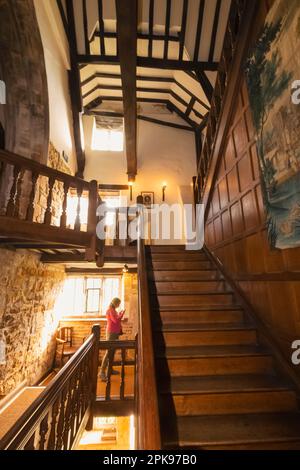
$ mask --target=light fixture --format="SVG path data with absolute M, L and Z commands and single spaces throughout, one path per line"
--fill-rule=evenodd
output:
M 167 183 L 164 182 L 162 186 L 162 201 L 165 202 L 165 194 L 167 186 Z
M 125 264 L 123 268 L 123 273 L 125 274 L 129 272 L 129 268 L 127 264 Z

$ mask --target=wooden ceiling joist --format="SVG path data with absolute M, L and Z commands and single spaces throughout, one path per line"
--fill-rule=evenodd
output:
M 137 171 L 137 108 L 136 85 L 137 49 L 137 0 L 116 0 L 117 27 L 118 45 L 118 51 L 120 63 L 123 99 L 124 115 L 125 139 L 127 163 L 127 171 L 129 181 L 134 181 Z

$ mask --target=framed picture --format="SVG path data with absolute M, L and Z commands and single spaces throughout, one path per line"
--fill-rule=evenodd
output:
M 151 208 L 154 203 L 154 192 L 141 192 L 141 194 L 143 198 L 143 202 L 146 208 Z

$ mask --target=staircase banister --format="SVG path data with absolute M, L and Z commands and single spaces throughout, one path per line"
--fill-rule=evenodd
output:
M 161 450 L 161 438 L 157 390 L 155 366 L 152 331 L 150 303 L 144 240 L 139 236 L 137 245 L 138 253 L 138 311 L 139 315 L 138 352 L 138 401 L 137 405 L 138 411 L 138 448 L 145 450 Z
M 99 340 L 100 332 L 98 335 L 96 328 L 100 328 L 97 324 L 93 329 L 92 333 L 81 346 L 50 383 L 34 401 L 21 417 L 16 422 L 0 441 L 0 450 L 20 449 L 28 437 L 35 431 L 36 427 L 46 415 L 53 404 L 62 391 L 76 369 L 85 357 Z
M 80 187 L 84 190 L 90 190 L 90 183 L 82 179 L 52 168 L 48 166 L 27 158 L 5 150 L 0 150 L 0 162 L 4 162 L 10 165 L 17 166 L 21 167 L 22 169 L 31 171 L 39 175 L 48 177 L 53 179 L 57 181 L 63 182 L 68 184 L 70 188 L 75 188 Z

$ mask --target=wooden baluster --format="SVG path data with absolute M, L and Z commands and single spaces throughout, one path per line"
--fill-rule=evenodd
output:
M 50 429 L 50 433 L 47 448 L 47 450 L 55 450 L 56 436 L 57 419 L 59 410 L 59 402 L 60 401 L 56 400 L 52 407 L 52 411 Z
M 21 168 L 20 167 L 16 165 L 13 170 L 13 181 L 10 192 L 10 195 L 6 211 L 6 215 L 9 217 L 13 217 L 15 213 L 15 200 L 17 189 L 17 187 L 19 176 L 21 172 Z
M 49 225 L 51 225 L 52 217 L 52 205 L 53 189 L 55 182 L 55 178 L 53 177 L 49 177 L 48 186 L 49 188 L 47 202 L 47 207 L 45 213 L 44 220 L 44 224 Z
M 68 182 L 64 182 L 64 192 L 62 208 L 62 213 L 60 221 L 60 227 L 62 228 L 66 228 L 67 222 L 67 211 L 68 197 L 69 187 L 70 187 Z
M 74 228 L 76 231 L 80 231 L 81 227 L 80 213 L 81 211 L 81 199 L 83 191 L 83 190 L 82 186 L 77 188 L 77 193 L 78 201 L 76 213 L 77 214 L 76 217 Z
M 126 354 L 126 350 L 123 348 L 122 347 L 121 354 L 121 376 L 120 395 L 120 400 L 124 400 L 125 396 L 125 368 Z
M 48 422 L 48 413 L 42 421 L 41 421 L 39 429 L 39 435 L 40 437 L 38 447 L 39 450 L 45 450 L 46 437 L 49 429 Z
M 69 449 L 71 424 L 71 420 L 72 416 L 71 414 L 72 406 L 72 398 L 74 390 L 72 383 L 72 379 L 68 384 L 67 391 L 67 395 L 65 411 L 64 422 L 63 433 L 62 431 L 63 437 L 63 446 L 64 450 L 65 450 Z
M 63 448 L 63 436 L 64 422 L 65 408 L 66 390 L 64 389 L 61 394 L 60 399 L 59 415 L 57 428 L 57 432 L 56 445 L 55 450 L 62 450 Z
M 109 359 L 107 377 L 107 383 L 106 387 L 105 400 L 108 401 L 111 399 L 111 375 L 113 367 L 113 356 L 114 358 L 113 349 L 111 348 L 107 351 L 109 351 Z
M 30 194 L 28 207 L 26 216 L 26 220 L 31 222 L 33 221 L 34 213 L 35 206 L 34 203 L 36 188 L 37 181 L 39 176 L 37 172 L 32 172 L 31 175 L 31 180 L 32 186 Z

